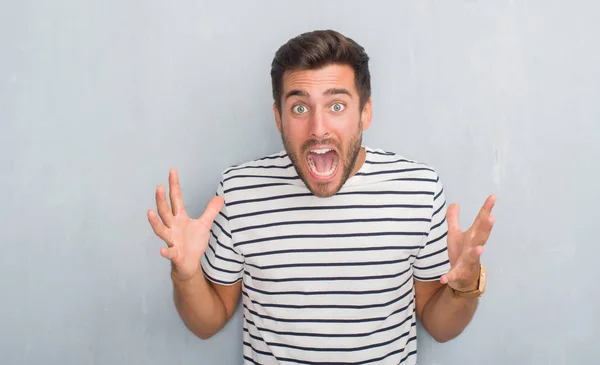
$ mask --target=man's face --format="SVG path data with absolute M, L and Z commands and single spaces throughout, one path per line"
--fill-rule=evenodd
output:
M 282 136 L 284 146 L 298 174 L 312 193 L 320 197 L 328 197 L 337 193 L 348 178 L 356 173 L 365 160 L 365 152 L 361 147 L 363 131 L 369 127 L 371 120 L 371 100 L 368 101 L 361 112 L 360 107 L 360 98 L 355 86 L 354 71 L 349 65 L 330 65 L 318 70 L 306 70 L 286 72 L 283 78 L 283 85 L 281 115 L 274 105 L 274 110 L 277 126 Z

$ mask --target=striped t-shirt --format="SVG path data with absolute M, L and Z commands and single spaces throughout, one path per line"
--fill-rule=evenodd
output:
M 426 281 L 437 280 L 449 270 L 445 197 L 440 179 L 431 167 L 396 154 L 366 147 L 366 160 L 358 172 L 348 180 L 337 194 L 326 199 L 312 195 L 297 174 L 285 151 L 225 170 L 217 194 L 224 197 L 225 205 L 212 226 L 210 242 L 201 264 L 207 279 L 219 284 L 230 285 L 242 279 L 243 327 L 243 357 L 246 364 L 416 364 L 416 318 L 413 279 Z

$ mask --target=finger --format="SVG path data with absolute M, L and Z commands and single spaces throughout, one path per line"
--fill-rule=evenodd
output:
M 219 196 L 214 196 L 209 202 L 204 212 L 198 220 L 204 226 L 208 229 L 210 229 L 212 225 L 214 220 L 221 210 L 224 204 L 223 198 Z
M 148 219 L 150 223 L 155 234 L 162 239 L 169 245 L 171 245 L 170 240 L 170 231 L 163 223 L 158 217 L 156 213 L 152 210 L 148 210 Z
M 170 193 L 171 206 L 173 215 L 178 215 L 183 209 L 183 202 L 178 174 L 176 169 L 172 168 L 170 171 L 169 177 Z
M 179 255 L 179 251 L 178 247 L 172 247 L 168 248 L 164 247 L 161 247 L 160 252 L 161 256 L 162 256 L 172 261 L 176 260 Z
M 155 197 L 157 206 L 158 213 L 163 222 L 169 229 L 172 225 L 173 215 L 170 208 L 166 198 L 166 193 L 164 188 L 161 184 L 157 188 Z
M 479 223 L 478 229 L 474 231 L 475 233 L 473 240 L 474 245 L 481 246 L 485 244 L 489 238 L 495 221 L 495 217 L 491 216 Z
M 454 203 L 448 207 L 446 217 L 449 231 L 460 231 L 459 218 L 460 209 L 458 204 Z
M 480 210 L 474 221 L 473 227 L 476 231 L 479 227 L 487 221 L 491 214 L 491 212 L 496 202 L 496 195 L 490 195 L 486 200 Z

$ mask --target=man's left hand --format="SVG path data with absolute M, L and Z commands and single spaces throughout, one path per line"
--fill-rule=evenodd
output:
M 448 236 L 447 240 L 449 257 L 451 268 L 449 272 L 442 276 L 440 280 L 442 284 L 446 284 L 455 290 L 464 292 L 468 291 L 477 290 L 480 272 L 480 257 L 483 252 L 483 246 L 487 241 L 493 227 L 495 219 L 491 214 L 492 209 L 495 205 L 496 199 L 496 195 L 491 195 L 487 199 L 478 214 L 473 224 L 470 228 L 463 232 L 459 225 L 459 205 L 453 204 L 448 207 L 446 218 L 448 225 Z

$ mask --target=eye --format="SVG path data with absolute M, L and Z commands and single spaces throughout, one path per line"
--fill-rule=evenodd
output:
M 331 106 L 331 110 L 337 113 L 338 113 L 344 110 L 345 106 L 341 103 L 336 103 Z
M 294 113 L 299 114 L 303 114 L 307 112 L 308 110 L 308 108 L 306 106 L 302 105 L 297 105 L 292 108 L 292 109 Z

